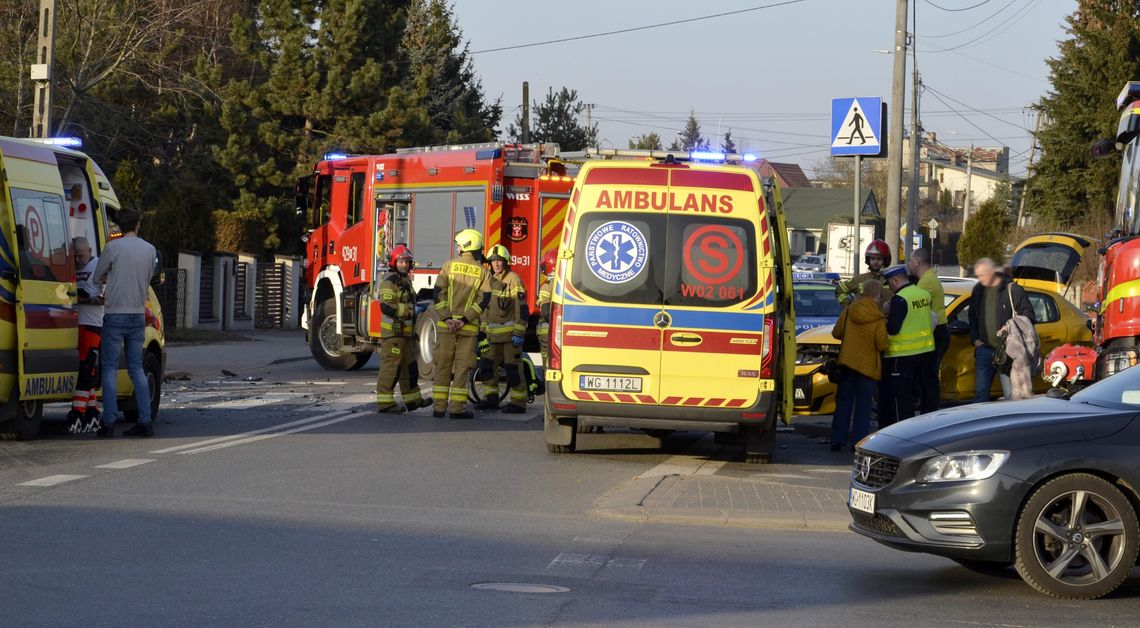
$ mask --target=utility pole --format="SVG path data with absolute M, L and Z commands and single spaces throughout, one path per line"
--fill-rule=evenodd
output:
M 1036 151 L 1038 143 L 1038 138 L 1042 123 L 1043 112 L 1035 106 L 1034 109 L 1036 116 L 1034 132 L 1027 165 L 1026 180 L 1025 184 L 1022 189 L 1017 218 L 1017 226 L 1023 226 L 1025 204 Z
M 921 142 L 919 123 L 919 94 L 920 80 L 917 68 L 917 45 L 911 45 L 912 61 L 912 99 L 910 131 L 911 135 L 910 146 L 912 160 L 911 167 L 911 178 L 909 187 L 907 221 L 908 228 L 904 248 L 907 260 L 911 256 L 914 246 L 914 235 L 920 231 L 918 225 L 920 148 Z M 917 2 L 912 14 L 911 44 L 916 41 L 917 33 Z
M 972 161 L 974 149 L 974 145 L 971 143 L 969 151 L 966 175 L 966 183 L 963 218 L 963 233 L 965 232 L 966 224 L 968 220 L 971 207 L 971 189 L 972 167 Z
M 889 136 L 888 159 L 888 183 L 885 227 L 887 240 L 896 260 L 899 256 L 898 236 L 900 229 L 902 158 L 903 112 L 905 104 L 905 78 L 906 61 L 908 0 L 897 0 L 895 41 Z
M 529 102 L 529 83 L 525 80 L 522 85 L 522 94 L 521 137 L 522 143 L 526 144 L 530 143 L 530 132 L 529 117 L 530 111 Z
M 55 19 L 55 0 L 40 0 L 39 19 L 36 62 L 31 66 L 30 77 L 35 84 L 34 96 L 33 123 L 31 129 L 31 137 L 47 138 L 51 136 L 51 99 L 53 83 L 52 70 L 54 51 Z

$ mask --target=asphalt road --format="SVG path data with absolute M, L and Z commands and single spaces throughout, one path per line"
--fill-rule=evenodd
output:
M 724 476 L 789 475 L 847 463 L 810 438 L 781 433 L 778 466 L 745 466 L 735 448 L 704 449 L 699 435 L 677 434 L 662 451 L 657 440 L 633 433 L 585 435 L 580 454 L 556 456 L 546 453 L 537 416 L 492 416 L 461 422 L 431 418 L 428 412 L 383 417 L 368 411 L 376 365 L 335 378 L 304 361 L 285 361 L 259 374 L 168 382 L 155 440 L 98 440 L 91 436 L 57 436 L 27 443 L 0 443 L 0 580 L 5 591 L 3 625 L 434 625 L 493 626 L 576 625 L 783 626 L 1134 625 L 1140 613 L 1140 573 L 1106 601 L 1059 603 L 1032 592 L 1011 570 L 995 576 L 974 573 L 946 559 L 891 551 L 850 533 L 667 524 L 602 516 L 597 504 L 642 473 L 716 451 L 715 472 Z M 497 583 L 539 585 L 550 592 L 496 591 Z

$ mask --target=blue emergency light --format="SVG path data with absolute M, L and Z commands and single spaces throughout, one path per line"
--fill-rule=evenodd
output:
M 710 151 L 692 151 L 690 154 L 690 158 L 694 160 L 707 161 L 724 161 L 726 156 L 725 153 Z
M 748 162 L 753 162 L 758 159 L 757 155 L 750 153 L 745 153 L 742 157 L 743 161 Z
M 31 138 L 35 141 L 52 145 L 71 148 L 82 148 L 82 140 L 78 137 L 52 137 L 50 138 Z
M 331 152 L 324 155 L 324 160 L 326 161 L 339 160 L 348 158 L 348 154 L 342 153 Z

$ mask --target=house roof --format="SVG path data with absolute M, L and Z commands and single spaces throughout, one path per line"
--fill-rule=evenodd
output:
M 781 186 L 787 188 L 811 188 L 811 183 L 809 179 L 798 164 L 771 162 L 763 158 L 759 163 L 757 168 L 759 173 L 763 177 L 776 176 Z
M 936 168 L 942 168 L 965 173 L 970 170 L 972 176 L 977 176 L 989 179 L 1004 181 L 1008 181 L 1012 184 L 1020 182 L 1024 178 L 1009 174 L 999 173 L 988 169 L 980 168 L 976 166 L 969 168 L 951 163 L 934 160 L 923 159 L 923 163 L 928 163 L 932 165 Z
M 853 208 L 854 191 L 849 188 L 791 188 L 782 191 L 786 221 L 790 228 L 820 230 L 825 229 L 828 221 L 837 215 L 851 216 Z M 870 217 L 881 216 L 873 191 L 863 190 L 862 215 Z

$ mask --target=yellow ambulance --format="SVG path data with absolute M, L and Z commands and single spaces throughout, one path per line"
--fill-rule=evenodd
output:
M 634 428 L 659 436 L 677 429 L 743 434 L 749 462 L 769 462 L 774 447 L 776 422 L 790 419 L 795 351 L 795 329 L 787 235 L 778 188 L 763 184 L 753 169 L 732 162 L 744 157 L 693 152 L 601 150 L 585 163 L 577 176 L 562 233 L 552 298 L 550 363 L 546 366 L 545 438 L 549 452 L 575 452 L 578 433 L 594 426 Z
M 120 206 L 108 179 L 94 161 L 81 152 L 53 143 L 0 136 L 0 303 L 0 439 L 28 439 L 39 434 L 44 402 L 71 401 L 79 368 L 77 291 L 73 239 L 82 236 L 92 244 L 93 254 L 98 256 L 116 229 L 110 219 Z M 147 304 L 144 367 L 150 387 L 152 417 L 157 413 L 165 356 L 161 309 L 152 289 Z M 129 421 L 137 415 L 131 383 L 124 368 L 118 369 L 119 403 Z

